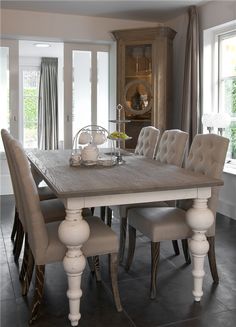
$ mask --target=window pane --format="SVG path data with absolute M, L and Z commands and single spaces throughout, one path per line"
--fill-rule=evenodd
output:
M 38 100 L 39 84 L 40 70 L 32 70 L 30 71 L 23 71 L 23 108 L 24 130 L 24 147 L 29 148 L 37 148 L 37 137 L 38 115 Z
M 83 127 L 91 124 L 91 51 L 73 51 L 73 84 L 72 88 L 73 92 L 72 117 L 73 117 L 72 126 L 73 138 L 77 132 Z
M 236 36 L 230 36 L 232 37 L 227 37 L 222 39 L 220 43 L 221 45 L 221 78 L 223 78 L 231 76 L 236 76 Z
M 220 36 L 220 65 L 219 88 L 219 111 L 227 113 L 231 116 L 231 121 L 230 126 L 226 129 L 225 134 L 230 140 L 228 152 L 228 157 L 231 158 L 236 159 L 236 35 L 228 34 Z
M 97 124 L 107 129 L 108 129 L 108 122 L 109 116 L 108 118 L 109 109 L 108 111 L 109 106 L 108 79 L 108 52 L 98 52 L 97 55 L 97 70 L 98 74 L 97 89 Z
M 0 47 L 0 63 L 1 67 L 0 72 L 0 88 L 1 110 L 0 129 L 4 128 L 10 131 L 10 124 L 9 103 L 9 48 L 5 47 Z M 3 151 L 3 148 L 2 139 L 0 139 L 0 151 Z

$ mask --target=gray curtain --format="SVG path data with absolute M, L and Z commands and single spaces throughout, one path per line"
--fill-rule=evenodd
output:
M 57 84 L 58 72 L 58 58 L 42 58 L 41 66 L 41 70 L 39 90 L 38 118 L 38 145 L 39 149 L 58 149 L 58 88 Z
M 181 120 L 181 129 L 189 133 L 189 146 L 190 146 L 194 137 L 199 131 L 199 123 L 200 119 L 199 110 L 199 35 L 198 16 L 196 6 L 189 7 L 189 22 L 188 27 L 186 44 L 185 61 L 184 73 L 183 92 L 183 98 Z

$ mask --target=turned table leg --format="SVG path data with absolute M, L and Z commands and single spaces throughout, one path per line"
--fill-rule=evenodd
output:
M 193 271 L 192 271 L 194 283 L 193 293 L 195 301 L 199 302 L 203 294 L 202 288 L 203 282 L 203 278 L 205 274 L 204 269 L 204 259 L 209 249 L 209 244 L 206 238 L 205 234 L 214 221 L 214 216 L 212 212 L 207 205 L 207 199 L 199 199 L 194 200 L 193 207 L 188 210 L 186 214 L 186 219 L 188 224 L 193 231 L 193 234 L 189 244 L 193 259 Z
M 63 261 L 64 268 L 68 278 L 68 288 L 67 295 L 69 299 L 69 308 L 70 312 L 68 317 L 71 322 L 71 326 L 77 326 L 80 318 L 80 299 L 82 295 L 81 284 L 81 280 L 82 274 L 86 264 L 85 258 L 81 250 L 83 243 L 86 242 L 89 237 L 89 227 L 86 221 L 82 217 L 82 210 L 76 210 L 66 209 L 66 217 L 64 221 L 60 224 L 58 232 L 59 233 L 59 237 L 62 243 L 65 244 L 68 250 L 65 257 Z

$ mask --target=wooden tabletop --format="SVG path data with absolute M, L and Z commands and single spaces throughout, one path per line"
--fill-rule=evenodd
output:
M 28 157 L 30 161 L 59 198 L 60 197 L 71 197 L 92 196 L 118 194 L 123 194 L 158 191 L 195 188 L 200 187 L 218 186 L 223 185 L 223 180 L 211 178 L 201 174 L 197 174 L 175 166 L 158 163 L 156 160 L 148 159 L 132 155 L 128 156 L 124 156 L 125 164 L 108 167 L 101 167 L 95 166 L 87 167 L 83 166 L 73 167 L 69 166 L 69 159 L 71 154 L 71 150 L 42 151 L 36 150 L 28 152 Z

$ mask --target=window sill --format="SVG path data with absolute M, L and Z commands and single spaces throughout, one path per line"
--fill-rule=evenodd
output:
M 223 172 L 229 174 L 236 175 L 236 164 L 235 162 L 233 163 L 226 163 L 224 166 Z

